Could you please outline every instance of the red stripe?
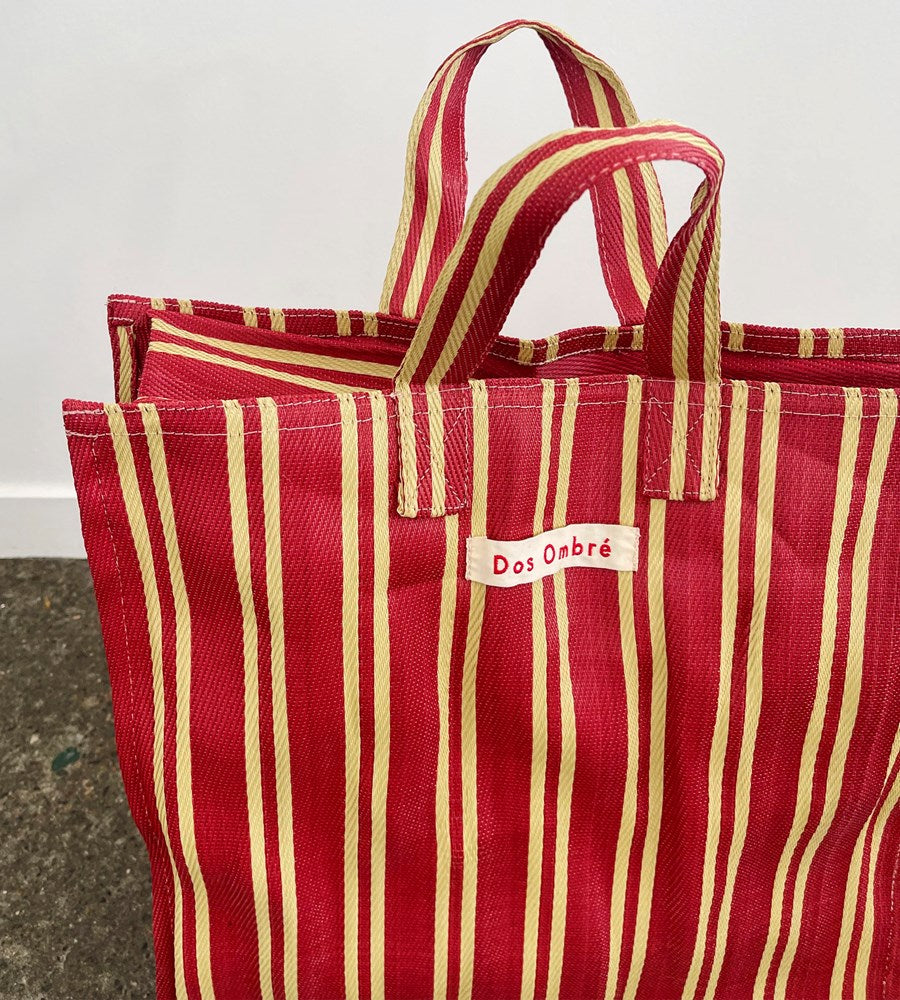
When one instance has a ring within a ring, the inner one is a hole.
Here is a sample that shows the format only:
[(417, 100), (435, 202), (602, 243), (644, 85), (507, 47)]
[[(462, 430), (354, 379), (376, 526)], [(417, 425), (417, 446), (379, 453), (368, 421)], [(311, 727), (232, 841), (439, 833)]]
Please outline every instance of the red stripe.
[[(301, 996), (344, 996), (343, 937), (344, 712), (342, 640), (341, 436), (337, 403), (331, 401), (315, 415), (312, 407), (295, 407), (281, 412), (281, 521), (285, 602), (284, 611), (288, 719), (290, 723), (292, 793), (299, 921), (298, 940), (299, 992)], [(320, 439), (330, 458), (308, 467), (294, 449), (294, 442), (312, 435)], [(322, 525), (311, 535), (306, 518), (294, 517), (294, 512), (312, 508)], [(311, 431), (289, 429), (311, 425), (331, 424)], [(298, 594), (311, 595), (308, 599), (296, 600)]]
[[(391, 558), (388, 598), (390, 626), (391, 676), (391, 723), (392, 733), (387, 807), (386, 940), (391, 943), (386, 954), (386, 992), (388, 996), (431, 996), (433, 979), (436, 852), (435, 829), (435, 806), (438, 739), (437, 670), (421, 670), (421, 663), (437, 663), (438, 633), (437, 613), (423, 620), (421, 607), (439, 608), (445, 551), (445, 526), (442, 519), (421, 520), (414, 540), (404, 531), (405, 520), (392, 516), (389, 521)], [(389, 482), (396, 483), (398, 474), (394, 403), (388, 402), (391, 425), (389, 457)], [(403, 734), (416, 734), (414, 738), (403, 738)]]

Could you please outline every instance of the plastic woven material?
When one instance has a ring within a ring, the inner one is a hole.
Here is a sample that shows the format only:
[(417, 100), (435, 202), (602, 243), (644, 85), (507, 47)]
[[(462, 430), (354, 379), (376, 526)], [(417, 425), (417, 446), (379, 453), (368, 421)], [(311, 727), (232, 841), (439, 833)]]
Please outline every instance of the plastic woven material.
[[(109, 306), (118, 402), (65, 402), (65, 423), (111, 676), (118, 747), (128, 800), (151, 857), (158, 995), (163, 998), (453, 999), (879, 997), (900, 996), (895, 897), (900, 850), (900, 439), (897, 434), (900, 331), (771, 328), (721, 322), (718, 296), (721, 153), (705, 136), (669, 122), (640, 123), (613, 72), (553, 28), (537, 25), (560, 72), (577, 127), (544, 138), (493, 174), (466, 213), (462, 109), (469, 77), (485, 48), (517, 25), (507, 25), (456, 51), (434, 77), (412, 126), (404, 205), (380, 311), (248, 308), (191, 300), (112, 296)], [(603, 268), (623, 325), (566, 331), (531, 344), (500, 335), (506, 314), (557, 220), (586, 191), (594, 200)], [(688, 220), (668, 244), (651, 161), (680, 158), (703, 174)]]

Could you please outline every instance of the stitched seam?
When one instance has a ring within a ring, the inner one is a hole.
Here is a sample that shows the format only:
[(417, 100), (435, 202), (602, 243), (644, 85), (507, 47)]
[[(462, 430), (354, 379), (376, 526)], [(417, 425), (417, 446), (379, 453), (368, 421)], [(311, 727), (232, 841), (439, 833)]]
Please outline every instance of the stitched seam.
[[(797, 342), (799, 351), (799, 327), (796, 332), (781, 333), (745, 330), (744, 350), (731, 353), (799, 358), (799, 353), (767, 352), (747, 346), (747, 339), (781, 340)], [(381, 327), (391, 326), (414, 333), (417, 322), (377, 313), (379, 323), (378, 339), (408, 343), (410, 338), (383, 333)], [(502, 337), (501, 341), (492, 345), (487, 354), (505, 360), (515, 360), (509, 356), (517, 351), (519, 338)], [(868, 332), (852, 333), (844, 332), (842, 341), (889, 338), (900, 338), (900, 331), (888, 330), (873, 330)], [(281, 309), (285, 317), (314, 318), (334, 318), (335, 310), (315, 310), (299, 308)], [(578, 355), (589, 351), (568, 352), (565, 347), (583, 339), (602, 336), (598, 330), (575, 335), (561, 343), (557, 360)], [(243, 310), (243, 306), (210, 304), (198, 306), (202, 312), (236, 313)], [(845, 360), (849, 358), (888, 358), (900, 360), (896, 353), (859, 352), (849, 355), (845, 352), (842, 358), (833, 360)], [(107, 302), (131, 305), (141, 305), (141, 298), (109, 297)], [(342, 335), (331, 331), (303, 334), (293, 331), (302, 336), (339, 339)], [(643, 329), (643, 325), (623, 323), (617, 329), (617, 333), (626, 334)], [(107, 321), (134, 324), (134, 317), (110, 317)], [(828, 343), (827, 335), (814, 334), (813, 345)], [(548, 362), (539, 360), (519, 363), (525, 366), (538, 366)], [(827, 355), (815, 355), (801, 360), (814, 360)], [(167, 304), (165, 312), (177, 312)], [(547, 339), (540, 338), (532, 342), (537, 344)], [(271, 307), (257, 307), (269, 312)], [(728, 332), (723, 331), (723, 342)], [(634, 350), (630, 347), (618, 350)], [(357, 338), (365, 335), (353, 334)], [(742, 324), (746, 327), (754, 324)]]
[[(823, 386), (820, 391), (811, 392), (781, 388), (781, 396), (792, 395), (813, 398), (830, 398), (842, 403), (845, 398), (840, 388), (835, 386)], [(284, 409), (333, 402), (336, 397), (323, 395), (312, 398), (296, 400), (288, 397), (286, 401), (277, 403), (279, 409)], [(193, 406), (156, 406), (157, 412), (198, 412), (206, 410), (221, 411), (221, 401)], [(590, 381), (594, 377), (588, 376), (577, 380), (582, 384), (594, 385), (606, 388), (628, 384), (628, 378), (610, 378), (597, 375), (598, 381)], [(101, 405), (92, 409), (68, 410), (66, 415), (103, 415), (104, 411)], [(599, 405), (624, 403), (624, 400), (591, 400), (579, 402), (579, 406)], [(541, 405), (507, 404), (495, 404), (492, 409), (535, 408)], [(459, 386), (445, 385), (440, 392), (458, 393)], [(513, 386), (513, 390), (533, 391), (534, 386)], [(877, 398), (877, 387), (860, 387), (869, 390), (872, 398)], [(242, 404), (243, 408), (256, 408), (256, 399)], [(352, 395), (362, 397), (379, 390), (366, 390)], [(566, 378), (553, 379), (555, 385), (564, 386)], [(748, 388), (752, 391), (762, 391), (760, 386), (751, 384)], [(702, 406), (705, 404), (688, 400), (688, 406)], [(386, 398), (396, 398), (396, 392), (386, 393)], [(127, 408), (138, 404), (124, 404), (123, 408), (127, 413)], [(444, 407), (445, 412), (453, 411), (455, 407)], [(726, 379), (722, 384), (728, 384), (731, 380)], [(843, 410), (838, 415), (844, 417)]]
[(892, 875), (888, 922), (889, 928), (889, 934), (883, 971), (882, 986), (881, 992), (883, 1000), (886, 996), (887, 979), (892, 967), (891, 960), (896, 942), (894, 914), (895, 910), (895, 893), (900, 873), (900, 851), (898, 851)]
[[(418, 421), (414, 419), (414, 426), (417, 438), (421, 438), (425, 449), (425, 453), (428, 458), (427, 469), (419, 472), (416, 487), (417, 497), (421, 496), (421, 488), (425, 478), (431, 475), (431, 459), (430, 438), (428, 432), (422, 429)], [(451, 427), (444, 434), (445, 446), (449, 441), (450, 437), (460, 421), (466, 409), (465, 407), (459, 407), (457, 415)], [(458, 505), (465, 505), (451, 484), (446, 473), (446, 457), (445, 459), (445, 472), (444, 476), (445, 488), (451, 494)], [(430, 508), (432, 515), (436, 513), (433, 496), (432, 496)], [(452, 412), (447, 409), (441, 412)]]
[[(675, 433), (674, 424), (665, 407), (663, 401), (651, 396), (649, 400), (652, 413), (654, 404), (658, 404), (657, 409), (666, 419), (672, 428), (672, 441), (665, 458), (649, 477), (645, 477), (645, 488), (649, 489), (652, 483), (662, 469), (670, 463), (671, 457), (671, 452), (675, 445)], [(696, 472), (698, 477), (702, 479), (702, 475), (699, 467), (687, 447), (687, 442), (692, 431), (702, 422), (705, 411), (705, 407), (687, 429), (683, 438), (685, 445), (686, 456)], [(650, 452), (650, 416), (649, 412), (645, 430), (645, 452), (648, 456)], [(685, 491), (685, 495), (696, 495), (697, 490)], [(693, 404), (702, 406), (704, 404)]]
[[(752, 323), (745, 323), (745, 336), (797, 340), (801, 328), (771, 327), (773, 331), (779, 330), (787, 332), (765, 332), (769, 329)], [(285, 316), (316, 318), (334, 318), (337, 310), (321, 310), (299, 307), (281, 309)], [(380, 324), (395, 326), (400, 329), (415, 330), (418, 321), (375, 311)], [(845, 332), (844, 339), (872, 337), (900, 337), (900, 330), (871, 328), (868, 332)], [(191, 300), (193, 304), (203, 311), (224, 312), (235, 314), (243, 310), (244, 306), (214, 303), (206, 304), (199, 300)], [(109, 296), (106, 303), (143, 306), (146, 297)], [(641, 323), (623, 323), (619, 328), (620, 332), (643, 327)], [(814, 332), (814, 342), (827, 342), (827, 334)], [(166, 305), (165, 312), (178, 312), (177, 307)], [(261, 309), (268, 313), (274, 307), (258, 306), (252, 308)], [(840, 330), (851, 331), (855, 328), (833, 327)], [(361, 313), (366, 310), (346, 310), (351, 313)], [(134, 322), (134, 317), (127, 317), (127, 322)], [(321, 334), (321, 336), (339, 336), (335, 334)], [(686, 161), (699, 166), (694, 160)], [(672, 157), (660, 157), (653, 160), (664, 159)], [(813, 329), (828, 329), (826, 326)], [(624, 166), (634, 165), (633, 162)]]
[[(745, 333), (744, 348), (737, 350), (727, 347), (728, 333), (722, 335), (722, 349), (732, 354), (785, 357), (808, 362), (821, 360), (844, 361), (856, 358), (891, 358), (900, 362), (900, 355), (895, 351), (881, 353), (864, 351), (845, 352), (840, 358), (830, 358), (824, 354), (801, 357), (798, 352), (773, 352), (747, 345), (747, 340), (782, 340), (799, 343), (799, 337), (790, 334), (760, 333)], [(618, 353), (641, 350), (632, 344), (606, 351), (600, 344), (595, 348), (585, 348), (574, 351), (567, 348), (579, 341), (592, 339), (601, 342), (608, 331), (597, 329), (569, 336), (563, 331), (554, 335), (561, 338), (556, 361), (598, 351), (605, 356)], [(501, 334), (488, 351), (488, 355), (503, 360), (513, 361), (524, 367), (533, 367), (548, 363), (544, 360), (519, 361), (517, 354), (522, 338)], [(329, 332), (319, 333), (292, 331), (288, 335), (312, 339), (355, 340), (381, 340), (409, 344), (411, 337), (379, 333), (375, 336), (360, 334), (343, 335)], [(887, 337), (900, 337), (900, 332), (885, 331), (875, 333), (845, 334), (844, 341), (877, 339)], [(619, 336), (632, 336), (643, 331), (643, 325), (624, 324), (610, 328)], [(108, 322), (135, 325), (132, 317), (110, 317)], [(548, 338), (523, 338), (539, 348), (544, 346)], [(813, 346), (827, 344), (827, 339), (821, 337), (813, 341)], [(260, 328), (265, 332), (280, 332)]]
[[(281, 309), (286, 317), (323, 318), (335, 319), (335, 313), (342, 310), (320, 310), (294, 307)], [(202, 312), (207, 311), (234, 314), (241, 312), (245, 306), (214, 303), (208, 304), (192, 298), (193, 305)], [(403, 328), (415, 329), (417, 321), (375, 312), (381, 322)], [(145, 297), (109, 296), (106, 302), (110, 303), (144, 306)], [(176, 308), (166, 303), (165, 309), (156, 311), (179, 312)], [(276, 307), (263, 306), (249, 307), (267, 312)], [(363, 310), (346, 310), (346, 312), (362, 314)]]
[[(445, 433), (444, 439), (445, 451), (444, 473), (445, 487), (446, 492), (452, 495), (453, 500), (458, 508), (463, 508), (465, 505), (465, 500), (460, 497), (456, 487), (451, 483), (447, 466), (447, 446), (450, 442), (452, 436), (467, 412), (467, 407), (459, 407), (457, 414), (451, 426)], [(432, 509), (434, 509), (433, 498), (432, 499)], [(445, 507), (447, 506), (445, 496)], [(445, 410), (442, 412), (449, 412)]]
[[(781, 416), (816, 417), (839, 419), (844, 420), (844, 414), (835, 412), (797, 411), (780, 409)], [(226, 436), (225, 432), (177, 431), (165, 430), (164, 437), (192, 437), (205, 438)], [(329, 423), (280, 428), (281, 433), (328, 428), (341, 426), (339, 421)], [(102, 439), (110, 436), (109, 431), (93, 433), (66, 430), (66, 436), (71, 438)], [(625, 406), (625, 400), (611, 400), (609, 401), (593, 401), (579, 402), (579, 408), (604, 405)], [(517, 409), (542, 409), (539, 405), (532, 406), (518, 405), (505, 406), (501, 404), (488, 408), (492, 410)], [(859, 419), (864, 420), (878, 419), (878, 414), (872, 413), (860, 415)], [(127, 437), (145, 437), (143, 431), (128, 431)], [(763, 408), (745, 407), (747, 413), (765, 413)], [(245, 432), (245, 436), (262, 433), (249, 427)], [(719, 404), (719, 409), (732, 409), (731, 404)], [(372, 418), (362, 417), (358, 423), (370, 423)], [(395, 419), (393, 415), (388, 416), (389, 421)]]
[[(781, 397), (792, 395), (822, 399), (833, 399), (836, 403), (844, 401), (843, 394), (834, 392), (833, 387), (831, 392), (807, 392), (781, 389)], [(221, 411), (221, 401), (214, 404), (206, 404), (194, 407), (155, 407), (159, 413), (188, 413), (212, 410)], [(844, 419), (843, 411), (822, 412), (816, 411), (797, 411), (781, 408), (781, 415), (825, 417)], [(543, 404), (487, 403), (487, 410), (528, 410), (541, 409)], [(626, 399), (609, 399), (605, 400), (579, 400), (579, 408), (599, 406), (622, 406), (626, 404)], [(180, 431), (166, 430), (164, 436), (181, 436), (214, 437), (225, 436), (225, 432)], [(341, 425), (338, 421), (279, 428), (284, 432), (319, 429)], [(308, 405), (323, 404), (326, 400), (321, 397), (313, 399), (283, 402), (277, 404), (279, 410)], [(66, 416), (102, 416), (105, 411), (101, 408), (64, 411)], [(66, 429), (66, 435), (70, 437), (101, 438), (110, 436), (109, 431), (90, 433)], [(863, 399), (876, 399), (877, 388), (865, 387)], [(628, 384), (626, 378), (614, 381), (604, 381), (603, 387)], [(255, 400), (241, 403), (242, 409), (255, 409), (259, 404)], [(445, 413), (469, 409), (470, 406), (443, 407)], [(878, 413), (861, 413), (860, 419), (878, 419)], [(763, 413), (764, 408), (746, 407), (746, 412)], [(705, 407), (704, 403), (688, 400), (688, 406)], [(760, 386), (752, 385), (748, 388), (754, 393), (763, 391)], [(731, 403), (719, 403), (719, 409), (732, 409)], [(258, 434), (259, 430), (246, 428), (245, 435)], [(390, 421), (396, 419), (396, 414), (389, 411), (386, 418)], [(142, 432), (129, 432), (129, 436), (144, 436)], [(127, 412), (129, 407), (138, 404), (124, 404), (122, 409)], [(563, 402), (553, 403), (554, 408), (565, 406)], [(396, 399), (396, 393), (390, 393), (385, 398)], [(361, 417), (359, 422), (369, 422), (371, 418)], [(447, 387), (447, 391), (456, 391), (459, 387)], [(651, 401), (662, 402), (652, 396)], [(564, 380), (557, 380), (558, 384), (564, 384)]]
[[(472, 408), (472, 405), (459, 407), (460, 413), (447, 435), (445, 441), (445, 446), (449, 441), (450, 435), (460, 421), (463, 420), (463, 429), (465, 452), (462, 489), (463, 493), (462, 499), (457, 495), (455, 490), (452, 490), (457, 501), (456, 506), (449, 506), (445, 504), (448, 513), (453, 513), (465, 509), (470, 495), (469, 485), (470, 467), (470, 435), (468, 427), (468, 421), (464, 419), (467, 413), (471, 412)], [(449, 489), (450, 487), (445, 457), (445, 480)], [(471, 399), (471, 387), (469, 387), (469, 394)], [(445, 412), (450, 412), (448, 408)]]

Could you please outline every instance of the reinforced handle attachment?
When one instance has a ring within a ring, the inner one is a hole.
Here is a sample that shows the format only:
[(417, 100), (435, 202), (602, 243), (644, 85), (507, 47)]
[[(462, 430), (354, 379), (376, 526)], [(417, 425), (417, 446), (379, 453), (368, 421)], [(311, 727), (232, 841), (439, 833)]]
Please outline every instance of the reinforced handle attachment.
[[(648, 376), (643, 386), (647, 417), (643, 488), (646, 495), (673, 499), (713, 500), (717, 489), (720, 412), (719, 195), (725, 159), (707, 137), (671, 122), (655, 122), (624, 129), (574, 129), (546, 136), (496, 172), (479, 191), (464, 223), (462, 235), (444, 265), (394, 382), (400, 406), (401, 467), (400, 512), (409, 516), (445, 513), (431, 493), (424, 510), (418, 490), (416, 439), (429, 441), (432, 453), (443, 450), (440, 406), (443, 387), (464, 384), (471, 378), (500, 331), (518, 291), (532, 269), (550, 232), (571, 204), (599, 179), (639, 163), (668, 159), (694, 164), (705, 174), (693, 200), (691, 214), (668, 247), (651, 290), (644, 327), (644, 346)], [(425, 402), (420, 420), (412, 400), (415, 395)]]

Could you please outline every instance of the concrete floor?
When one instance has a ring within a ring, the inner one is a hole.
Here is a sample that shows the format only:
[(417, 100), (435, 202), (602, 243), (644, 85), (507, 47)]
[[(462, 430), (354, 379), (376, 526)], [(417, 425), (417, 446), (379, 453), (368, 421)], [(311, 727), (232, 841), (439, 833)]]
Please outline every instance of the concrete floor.
[(155, 996), (151, 930), (149, 869), (144, 847), (129, 815), (115, 752), (109, 686), (91, 582), (86, 562), (71, 560), (0, 560), (0, 706), (3, 716), (0, 732), (0, 999), (21, 1000), (142, 1000)]

